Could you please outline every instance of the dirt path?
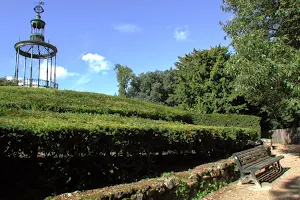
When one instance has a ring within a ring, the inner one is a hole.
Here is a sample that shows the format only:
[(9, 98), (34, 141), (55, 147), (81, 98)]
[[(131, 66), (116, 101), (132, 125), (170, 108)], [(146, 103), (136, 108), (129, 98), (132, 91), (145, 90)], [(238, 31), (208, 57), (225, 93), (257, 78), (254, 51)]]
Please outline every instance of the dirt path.
[(255, 200), (300, 200), (300, 145), (287, 145), (285, 146), (281, 145), (277, 145), (273, 151), (273, 154), (278, 155), (284, 155), (284, 159), (280, 161), (285, 171), (282, 175), (271, 183), (265, 182), (262, 183), (262, 188), (260, 189), (255, 188), (252, 184), (243, 184), (242, 186), (238, 186), (236, 181), (230, 184), (219, 191), (205, 198), (205, 200)]

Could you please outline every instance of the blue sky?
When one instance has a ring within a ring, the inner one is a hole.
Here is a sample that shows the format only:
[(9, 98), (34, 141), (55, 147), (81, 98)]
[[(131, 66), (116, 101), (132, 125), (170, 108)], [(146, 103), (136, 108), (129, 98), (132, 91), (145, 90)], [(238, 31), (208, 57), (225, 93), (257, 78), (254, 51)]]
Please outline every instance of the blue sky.
[[(206, 49), (219, 44), (228, 45), (229, 41), (224, 40), (225, 33), (221, 29), (219, 22), (228, 20), (230, 16), (222, 12), (221, 8), (222, 0), (150, 0), (87, 0), (83, 1), (57, 0), (45, 1), (42, 18), (46, 23), (45, 38), (58, 48), (57, 60), (58, 70), (57, 79), (60, 89), (95, 92), (113, 95), (118, 89), (114, 65), (118, 63), (130, 67), (136, 75), (143, 72), (168, 69), (178, 60), (178, 56), (183, 56), (195, 49)], [(0, 77), (12, 76), (14, 72), (15, 53), (14, 44), (20, 40), (28, 40), (30, 36), (30, 20), (35, 18), (34, 7), (35, 0), (8, 0), (3, 2), (0, 8), (2, 48), (0, 50)]]

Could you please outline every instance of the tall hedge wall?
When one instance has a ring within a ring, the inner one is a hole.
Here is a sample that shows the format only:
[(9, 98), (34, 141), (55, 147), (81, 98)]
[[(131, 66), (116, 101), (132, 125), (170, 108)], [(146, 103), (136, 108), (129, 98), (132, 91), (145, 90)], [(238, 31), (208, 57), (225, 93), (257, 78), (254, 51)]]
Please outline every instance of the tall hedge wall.
[[(261, 135), (255, 124), (255, 120), (251, 121), (253, 117), (249, 116), (249, 121), (245, 120), (244, 124), (236, 122), (240, 119), (237, 115), (234, 121), (228, 121), (226, 117), (220, 115), (202, 116), (177, 109), (146, 102), (92, 93), (31, 88), (11, 87), (0, 87), (0, 163), (0, 175), (6, 184), (3, 188), (8, 192), (11, 188), (13, 191), (0, 194), (0, 200), (5, 194), (18, 195), (14, 199), (39, 199), (53, 193), (67, 192), (76, 190), (96, 188), (109, 184), (123, 183), (127, 181), (133, 181), (147, 175), (159, 172), (167, 167), (174, 166), (180, 166), (180, 160), (184, 163), (188, 160), (203, 162), (222, 157), (243, 149), (253, 140)], [(18, 194), (14, 191), (23, 191)], [(40, 193), (38, 198), (36, 192)]]
[(195, 125), (189, 125), (178, 122), (170, 122), (159, 120), (154, 120), (131, 117), (124, 117), (116, 115), (98, 115), (83, 113), (59, 113), (40, 111), (9, 110), (2, 111), (0, 120), (1, 142), (1, 154), (4, 156), (20, 156), (29, 157), (38, 151), (49, 155), (56, 154), (56, 156), (84, 156), (109, 154), (113, 152), (128, 156), (143, 154), (161, 153), (168, 151), (172, 151), (180, 153), (193, 150), (200, 152), (209, 151), (223, 145), (214, 143), (215, 139), (226, 142), (230, 141), (235, 144), (239, 144), (245, 143), (245, 139), (252, 140), (259, 136), (259, 132), (255, 129), (232, 127), (210, 127)]

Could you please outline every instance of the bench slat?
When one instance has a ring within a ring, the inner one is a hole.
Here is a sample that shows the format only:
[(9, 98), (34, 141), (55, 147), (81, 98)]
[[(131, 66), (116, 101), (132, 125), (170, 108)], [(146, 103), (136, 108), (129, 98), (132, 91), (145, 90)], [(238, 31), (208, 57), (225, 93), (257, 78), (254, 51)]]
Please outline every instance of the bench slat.
[(235, 155), (239, 156), (245, 154), (249, 152), (252, 153), (250, 152), (255, 152), (256, 150), (260, 150), (264, 148), (263, 146), (259, 146), (254, 148), (253, 148), (242, 151), (235, 153)]
[(243, 154), (239, 153), (237, 155), (238, 160), (239, 160), (242, 167), (247, 166), (245, 167), (250, 166), (256, 163), (257, 163), (257, 159), (258, 161), (266, 159), (270, 156), (268, 156), (266, 150), (264, 148), (258, 147), (260, 148), (254, 148), (253, 151), (249, 151)]
[(253, 155), (263, 153), (265, 152), (265, 149), (259, 148), (257, 149), (255, 149), (252, 151), (247, 152), (243, 153), (236, 153), (236, 156), (240, 158), (240, 159), (244, 159), (242, 158), (246, 157), (250, 155)]
[(247, 160), (253, 157), (263, 157), (268, 156), (266, 152), (256, 152), (252, 154), (248, 154), (241, 157), (242, 156), (236, 156), (241, 160)]
[(239, 157), (239, 159), (241, 162), (242, 166), (250, 163), (258, 159), (262, 159), (270, 157), (266, 154), (261, 154), (259, 155), (255, 155), (249, 156), (245, 158), (241, 159)]
[(250, 166), (247, 168), (248, 170), (252, 168), (255, 170), (260, 170), (278, 161), (283, 158), (285, 157), (283, 156), (275, 156), (277, 157), (272, 157), (267, 160), (264, 161), (257, 164), (258, 165)]
[(246, 168), (251, 167), (258, 164), (259, 163), (263, 162), (269, 159), (270, 158), (264, 157), (263, 158), (259, 158), (255, 160), (252, 162), (247, 163), (241, 167)]

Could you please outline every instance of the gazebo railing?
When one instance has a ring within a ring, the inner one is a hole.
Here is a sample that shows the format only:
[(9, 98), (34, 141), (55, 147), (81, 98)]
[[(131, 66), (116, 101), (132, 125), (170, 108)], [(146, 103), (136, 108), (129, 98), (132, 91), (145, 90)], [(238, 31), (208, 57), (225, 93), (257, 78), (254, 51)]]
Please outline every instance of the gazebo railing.
[(24, 79), (19, 79), (18, 84), (18, 86), (32, 87), (36, 87), (53, 88), (58, 89), (58, 84), (52, 81), (40, 79), (25, 79), (25, 82)]

